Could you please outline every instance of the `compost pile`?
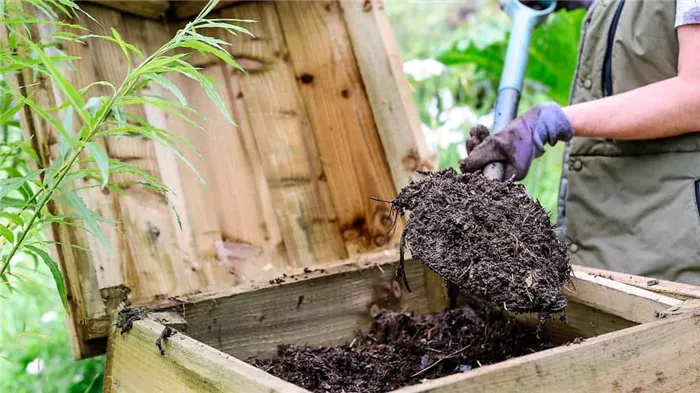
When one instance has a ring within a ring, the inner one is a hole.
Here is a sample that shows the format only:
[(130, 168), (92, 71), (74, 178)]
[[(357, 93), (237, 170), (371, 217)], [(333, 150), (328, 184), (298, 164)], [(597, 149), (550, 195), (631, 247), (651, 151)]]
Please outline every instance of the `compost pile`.
[[(451, 169), (427, 174), (424, 178), (407, 185), (391, 204), (400, 215), (410, 212), (407, 224), (402, 235), (402, 249), (407, 244), (414, 259), (423, 263), (464, 294), (516, 313), (535, 312), (545, 315), (558, 312), (566, 307), (566, 299), (561, 288), (568, 279), (571, 269), (565, 245), (557, 237), (548, 214), (538, 202), (531, 199), (522, 185), (488, 179), (480, 174), (460, 174)], [(402, 276), (402, 262), (396, 274)]]
[(474, 308), (457, 308), (438, 314), (419, 316), (413, 314), (384, 311), (377, 315), (369, 332), (358, 337), (348, 345), (336, 347), (316, 347), (284, 345), (279, 347), (276, 357), (264, 360), (252, 359), (251, 363), (269, 373), (313, 392), (334, 393), (375, 393), (388, 391), (429, 379), (467, 371), (474, 368), (549, 348), (554, 346), (540, 337), (536, 329), (496, 311)]

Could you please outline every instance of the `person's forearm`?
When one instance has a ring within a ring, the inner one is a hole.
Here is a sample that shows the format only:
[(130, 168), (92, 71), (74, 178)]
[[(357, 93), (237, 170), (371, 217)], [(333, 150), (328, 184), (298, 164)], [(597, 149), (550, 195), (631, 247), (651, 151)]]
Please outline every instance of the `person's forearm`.
[(631, 140), (654, 139), (675, 136), (687, 133), (700, 131), (700, 80), (684, 80), (680, 77), (674, 77), (666, 80), (632, 90), (628, 92), (563, 108), (564, 112), (570, 120), (575, 136)]

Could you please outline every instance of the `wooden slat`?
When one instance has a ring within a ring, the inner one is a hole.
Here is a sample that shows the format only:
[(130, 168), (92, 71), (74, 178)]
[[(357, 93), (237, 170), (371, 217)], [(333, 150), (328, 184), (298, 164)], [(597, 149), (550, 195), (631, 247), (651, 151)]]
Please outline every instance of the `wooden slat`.
[(257, 38), (242, 35), (226, 38), (231, 41), (235, 55), (248, 73), (237, 78), (259, 152), (272, 196), (272, 202), (280, 226), (285, 248), (292, 266), (309, 266), (346, 257), (347, 253), (341, 236), (333, 203), (323, 171), (303, 100), (299, 92), (293, 70), (283, 59), (283, 54), (287, 52), (274, 2), (252, 2), (220, 10), (225, 18), (252, 19), (259, 22), (248, 26)]
[(89, 2), (132, 14), (155, 19), (163, 16), (170, 6), (170, 2), (167, 0), (150, 0), (146, 1), (130, 0), (87, 0), (80, 3)]
[[(638, 324), (615, 315), (610, 314), (580, 303), (575, 300), (570, 299), (566, 309), (566, 321), (563, 321), (556, 316), (546, 320), (544, 324), (547, 338), (556, 344), (562, 344), (569, 343), (578, 338), (589, 338), (631, 327)], [(537, 326), (540, 322), (539, 315), (526, 314), (514, 315), (514, 317), (533, 326)]]
[[(350, 340), (356, 329), (366, 329), (370, 322), (367, 310), (377, 297), (377, 284), (384, 288), (381, 292), (392, 308), (407, 309), (422, 313), (441, 311), (432, 309), (424, 283), (422, 265), (412, 261), (407, 262), (409, 280), (415, 293), (404, 292), (398, 302), (391, 298), (388, 289), (392, 279), (397, 255), (393, 252), (374, 253), (372, 259), (353, 259), (353, 264), (338, 264), (323, 271), (316, 271), (285, 277), (282, 284), (255, 284), (247, 288), (236, 288), (234, 293), (201, 294), (182, 299), (182, 305), (173, 309), (188, 319), (191, 336), (240, 358), (271, 354), (277, 345), (287, 343), (304, 343), (314, 345), (338, 344)], [(649, 303), (645, 293), (628, 292), (629, 288), (604, 281), (590, 282), (575, 278), (574, 282), (579, 290), (566, 292), (570, 302), (566, 312), (567, 322), (562, 322), (554, 318), (546, 322), (547, 333), (555, 342), (564, 343), (579, 337), (593, 337), (633, 326), (646, 315), (647, 307), (655, 305), (659, 313), (667, 309), (667, 303)], [(534, 325), (540, 321), (537, 315), (522, 315), (517, 318)], [(614, 299), (614, 306), (599, 305), (599, 302), (608, 302), (610, 297)], [(635, 312), (642, 312), (641, 317)]]
[(162, 340), (163, 356), (154, 343), (160, 338), (165, 326), (152, 320), (144, 319), (133, 324), (133, 328), (122, 336), (117, 328), (111, 333), (105, 372), (104, 393), (154, 392), (172, 393), (176, 392), (199, 393), (243, 392), (248, 393), (310, 393), (305, 390), (270, 375), (248, 364), (205, 345), (181, 333), (176, 333), (172, 336)]
[(688, 392), (700, 390), (700, 314), (695, 313), (672, 319), (645, 324), (587, 340), (583, 343), (560, 347), (477, 369), (472, 371), (426, 382), (422, 384), (397, 390), (396, 393), (514, 392), (566, 393), (603, 392)]
[(410, 180), (417, 177), (416, 170), (430, 170), (432, 166), (422, 133), (418, 116), (408, 83), (403, 72), (403, 64), (386, 15), (381, 0), (358, 1), (354, 0), (340, 0), (350, 38), (379, 133), (391, 170), (395, 186), (399, 190), (408, 184)]
[(658, 318), (658, 314), (671, 307), (681, 304), (681, 300), (658, 294), (602, 277), (578, 271), (572, 278), (573, 286), (565, 285), (563, 293), (581, 303), (637, 323), (652, 322)]
[(412, 294), (400, 289), (398, 299), (392, 287), (395, 264), (391, 263), (313, 279), (301, 279), (297, 283), (294, 277), (287, 277), (287, 283), (278, 286), (192, 304), (186, 303), (173, 309), (181, 314), (188, 322), (188, 334), (199, 341), (242, 359), (252, 356), (267, 356), (274, 353), (279, 344), (331, 345), (350, 342), (358, 329), (367, 329), (370, 324), (370, 309), (374, 306), (398, 310), (413, 310), (419, 313), (428, 313), (425, 290), (422, 284), (422, 269), (418, 263), (407, 264), (407, 275), (414, 285)]
[(689, 299), (696, 298), (700, 298), (700, 287), (698, 286), (664, 280), (653, 280), (649, 278), (617, 272), (609, 271), (583, 266), (576, 266), (575, 272), (584, 272), (606, 278), (637, 287), (653, 292), (663, 294), (677, 298), (685, 298)]
[[(214, 246), (219, 241), (224, 242), (218, 247), (228, 247), (231, 255), (223, 261), (226, 272), (217, 273), (232, 275), (237, 284), (250, 279), (264, 280), (281, 275), (288, 267), (287, 259), (282, 238), (270, 198), (266, 182), (256, 183), (256, 176), (262, 175), (261, 161), (256, 150), (246, 148), (243, 133), (250, 132), (250, 126), (245, 112), (231, 103), (235, 99), (232, 90), (236, 88), (228, 76), (233, 70), (228, 66), (216, 63), (207, 65), (202, 72), (213, 80), (228, 110), (237, 120), (241, 119), (245, 122), (238, 128), (227, 121), (210, 101), (196, 81), (183, 77), (176, 78), (183, 90), (188, 92), (189, 105), (208, 119), (206, 129), (200, 130), (180, 120), (172, 119), (168, 122), (170, 129), (184, 131), (181, 135), (192, 142), (206, 160), (202, 161), (192, 156), (193, 161), (199, 163), (200, 173), (207, 182), (207, 188), (201, 187), (193, 171), (180, 163), (179, 180), (189, 182), (185, 186), (185, 200), (198, 201), (187, 206), (197, 228), (192, 228), (199, 237), (195, 239), (198, 261), (213, 261), (216, 250)], [(210, 271), (216, 266), (209, 266)]]
[[(171, 5), (174, 17), (178, 19), (182, 19), (194, 17), (199, 14), (206, 2), (202, 0), (194, 0), (190, 1), (184, 0), (171, 1)], [(214, 9), (217, 9), (231, 5), (245, 0), (222, 0), (216, 5)]]
[(398, 227), (391, 242), (389, 231), (393, 222), (388, 204), (371, 201), (370, 197), (392, 200), (396, 194), (391, 175), (368, 101), (339, 5), (336, 1), (281, 1), (276, 4), (288, 52), (284, 54), (293, 67), (318, 148), (323, 169), (337, 214), (338, 220), (349, 254), (353, 255), (379, 248), (394, 247), (402, 228)]

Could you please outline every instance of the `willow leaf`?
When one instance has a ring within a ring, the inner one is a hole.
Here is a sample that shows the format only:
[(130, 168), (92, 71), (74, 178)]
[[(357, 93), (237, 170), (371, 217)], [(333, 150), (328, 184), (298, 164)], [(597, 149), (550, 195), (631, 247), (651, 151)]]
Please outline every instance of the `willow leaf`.
[(29, 39), (23, 37), (28, 46), (29, 46), (42, 62), (46, 72), (50, 75), (52, 79), (56, 84), (67, 100), (73, 105), (74, 109), (85, 125), (90, 125), (92, 120), (88, 113), (84, 110), (85, 104), (81, 95), (77, 89), (73, 87), (71, 83), (67, 80), (62, 71), (55, 66), (55, 62), (50, 59), (39, 46)]
[(102, 146), (95, 142), (87, 142), (85, 146), (88, 151), (93, 158), (99, 170), (102, 177), (102, 189), (106, 186), (109, 180), (109, 158), (106, 152)]
[(6, 212), (2, 212), (1, 214), (0, 212), (0, 217), (4, 217), (8, 219), (12, 222), (13, 222), (20, 227), (24, 227), (24, 221), (21, 217), (20, 215), (12, 213)]
[(40, 258), (49, 269), (51, 273), (62, 301), (62, 303), (66, 312), (70, 313), (69, 308), (64, 278), (56, 262), (51, 258), (47, 252), (40, 248), (32, 245), (25, 245), (25, 248)]
[(0, 225), (0, 235), (6, 239), (9, 243), (13, 244), (15, 239), (14, 234), (9, 228), (3, 225)]
[[(43, 119), (49, 123), (56, 131), (68, 141), (72, 141), (68, 133), (61, 123), (60, 123), (51, 115), (43, 109), (36, 104), (32, 99), (25, 97), (21, 94), (17, 94), (16, 97), (26, 105), (30, 107), (35, 115), (39, 115)], [(71, 147), (75, 147), (73, 144)]]
[(25, 185), (26, 183), (31, 181), (41, 174), (45, 169), (39, 169), (37, 170), (31, 171), (25, 175), (20, 177), (13, 177), (5, 179), (0, 179), (0, 198), (3, 198), (13, 191), (17, 190)]
[(179, 101), (183, 106), (187, 105), (187, 101), (184, 95), (180, 89), (167, 78), (157, 74), (147, 76), (151, 80), (172, 93)]
[(202, 42), (192, 40), (188, 40), (178, 44), (179, 47), (185, 47), (196, 50), (202, 52), (211, 54), (222, 60), (231, 66), (245, 73), (245, 71), (233, 58), (229, 53), (223, 50), (207, 45)]
[(76, 212), (81, 218), (89, 229), (106, 249), (110, 251), (113, 249), (107, 240), (98, 222), (102, 220), (102, 217), (87, 207), (81, 197), (71, 190), (65, 189), (61, 189), (61, 193), (65, 196), (65, 199), (59, 198), (55, 195), (52, 196), (53, 199), (66, 204), (76, 211)]

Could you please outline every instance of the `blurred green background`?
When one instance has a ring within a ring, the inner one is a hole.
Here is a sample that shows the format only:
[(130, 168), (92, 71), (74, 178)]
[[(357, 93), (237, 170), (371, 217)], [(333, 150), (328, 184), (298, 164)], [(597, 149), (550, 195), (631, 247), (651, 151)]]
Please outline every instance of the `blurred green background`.
[[(385, 6), (400, 50), (427, 141), (440, 168), (457, 167), (459, 159), (467, 153), (464, 144), (470, 128), (478, 124), (490, 125), (490, 112), (493, 106), (508, 38), (509, 20), (494, 0), (433, 1), (385, 0)], [(43, 264), (34, 264), (30, 261), (19, 261), (14, 268), (14, 273), (23, 275), (25, 280), (0, 287), (0, 392), (57, 392), (84, 393), (101, 391), (105, 357), (78, 361), (73, 361), (63, 310), (50, 275)], [(563, 105), (567, 103), (576, 60), (579, 32), (585, 11), (579, 10), (574, 12), (560, 11), (535, 31), (531, 45), (526, 84), (520, 106), (521, 112), (534, 104), (553, 100)], [(555, 218), (558, 187), (561, 170), (563, 146), (557, 146), (535, 161), (528, 176), (523, 182), (528, 190)], [(21, 136), (13, 124), (2, 124), (2, 143)], [(22, 163), (3, 160), (0, 172)]]

